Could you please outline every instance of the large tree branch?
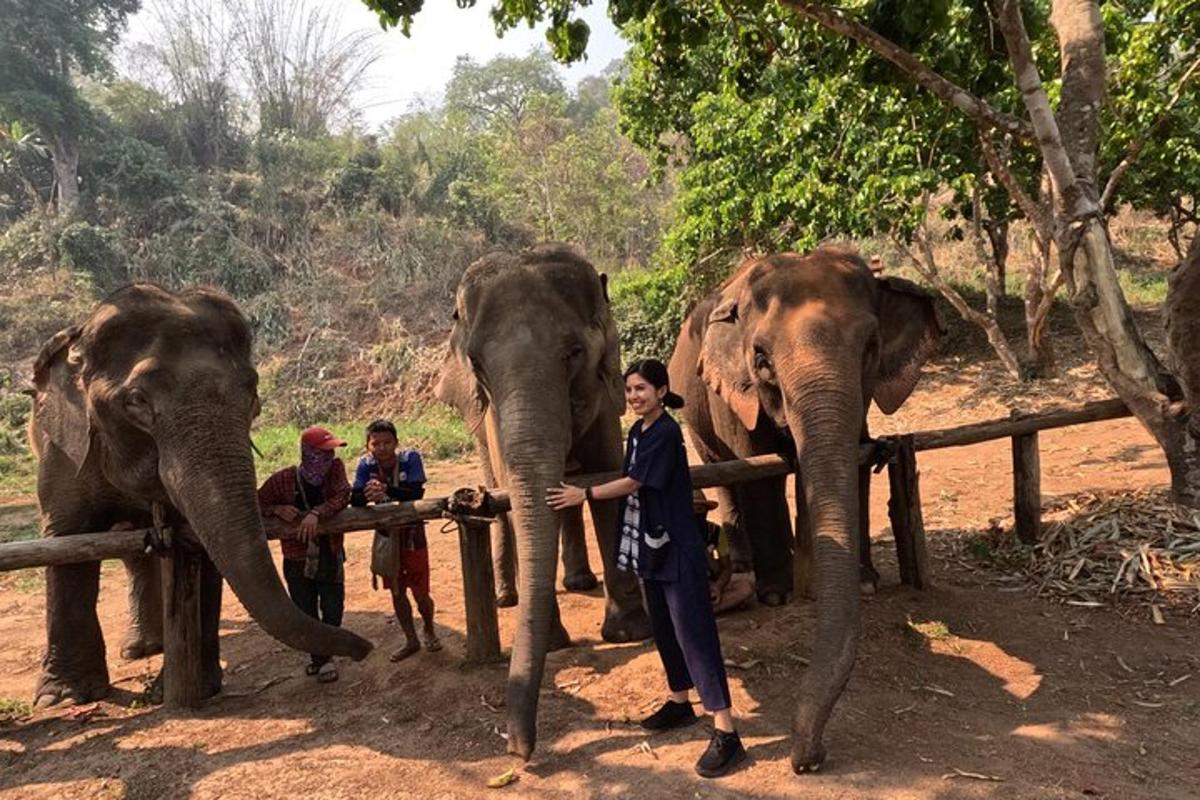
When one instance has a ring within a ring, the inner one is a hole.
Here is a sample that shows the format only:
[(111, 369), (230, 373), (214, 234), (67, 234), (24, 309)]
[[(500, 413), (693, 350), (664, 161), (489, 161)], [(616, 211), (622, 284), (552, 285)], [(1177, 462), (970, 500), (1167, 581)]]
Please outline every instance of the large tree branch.
[(1034, 139), (1034, 131), (1026, 121), (996, 109), (981, 99), (943, 77), (904, 49), (860, 23), (848, 17), (840, 10), (821, 3), (802, 2), (802, 0), (778, 0), (781, 4), (831, 31), (853, 39), (900, 68), (915, 82), (951, 105), (959, 109), (985, 130), (1000, 130), (1026, 140)]
[(996, 151), (987, 135), (981, 133), (980, 138), (981, 149), (989, 169), (1000, 182), (1026, 217), (1034, 227), (1039, 240), (1048, 241), (1053, 237), (1053, 222), (1038, 204), (1023, 188)]
[(1172, 96), (1149, 127), (1139, 136), (1130, 141), (1124, 157), (1113, 170), (1107, 181), (1100, 199), (1100, 209), (1107, 209), (1111, 202), (1116, 189), (1123, 176), (1136, 160), (1147, 143), (1168, 120), (1170, 112), (1183, 96), (1183, 90), (1186, 84), (1200, 69), (1200, 58), (1196, 59), (1180, 79)]
[(1003, 33), (1018, 87), (1030, 116), (1039, 148), (1056, 193), (1072, 220), (1096, 213), (1097, 208), (1080, 189), (1074, 169), (1063, 143), (1058, 124), (1041, 81), (1021, 14), (1018, 0), (1000, 0), (997, 22)]

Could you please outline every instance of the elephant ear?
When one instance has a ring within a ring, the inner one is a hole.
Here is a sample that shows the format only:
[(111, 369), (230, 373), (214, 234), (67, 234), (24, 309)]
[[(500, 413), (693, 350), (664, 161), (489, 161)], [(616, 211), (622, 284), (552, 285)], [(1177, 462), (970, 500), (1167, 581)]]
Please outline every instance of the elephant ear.
[(611, 303), (608, 293), (608, 280), (605, 273), (599, 274), (604, 304), (596, 316), (596, 324), (604, 338), (605, 348), (598, 365), (598, 376), (600, 381), (606, 388), (610, 396), (610, 401), (618, 414), (623, 414), (626, 407), (624, 384), (621, 368), (619, 338), (616, 325), (611, 310)]
[(756, 428), (760, 410), (760, 401), (743, 352), (743, 343), (739, 324), (737, 298), (727, 296), (709, 313), (701, 347), (697, 371), (707, 386), (727, 403), (748, 431)]
[(90, 417), (80, 383), (81, 358), (77, 346), (81, 328), (73, 326), (57, 333), (44, 344), (34, 363), (35, 407), (35, 419), (40, 438), (40, 451), (44, 453), (51, 442), (65, 452), (79, 470), (88, 456), (93, 431)]
[(456, 408), (464, 417), (470, 433), (474, 434), (482, 422), (486, 408), (486, 397), (480, 389), (466, 361), (452, 347), (447, 355), (441, 377), (435, 386), (434, 393), (437, 399)]
[(914, 283), (895, 277), (877, 278), (880, 291), (877, 311), (881, 344), (878, 371), (873, 391), (875, 402), (885, 414), (893, 414), (910, 395), (921, 375), (921, 366), (936, 350), (945, 331), (937, 315), (932, 296)]

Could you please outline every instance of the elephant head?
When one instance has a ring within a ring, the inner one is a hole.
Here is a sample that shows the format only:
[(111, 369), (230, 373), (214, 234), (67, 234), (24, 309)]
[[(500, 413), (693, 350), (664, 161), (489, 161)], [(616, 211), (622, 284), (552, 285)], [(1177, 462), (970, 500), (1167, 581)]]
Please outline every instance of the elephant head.
[(528, 759), (535, 746), (537, 701), (553, 620), (558, 527), (557, 515), (546, 505), (545, 492), (561, 480), (572, 444), (605, 413), (615, 421), (624, 405), (615, 328), (607, 302), (605, 281), (585, 259), (563, 245), (545, 245), (518, 253), (493, 253), (469, 266), (458, 290), (447, 366), (437, 390), (439, 398), (458, 407), (472, 428), (482, 428), (494, 474), (509, 491), (520, 565), (520, 617), (512, 650), (508, 683), (508, 751)]
[(173, 293), (154, 285), (129, 285), (106, 299), (83, 325), (62, 330), (46, 343), (35, 363), (36, 399), (32, 438), (39, 455), (58, 447), (80, 470), (90, 461), (116, 490), (137, 502), (166, 504), (182, 513), (251, 616), (274, 638), (300, 651), (364, 658), (372, 645), (351, 632), (321, 624), (300, 612), (286, 595), (270, 556), (257, 503), (255, 474), (249, 435), (251, 421), (260, 409), (248, 322), (230, 299), (201, 288)]
[(794, 442), (815, 543), (819, 624), (812, 662), (804, 677), (794, 723), (793, 765), (799, 770), (819, 764), (823, 757), (821, 731), (852, 669), (858, 636), (858, 445), (872, 397), (884, 413), (893, 413), (914, 389), (923, 361), (932, 353), (943, 333), (930, 296), (914, 285), (896, 278), (875, 278), (856, 253), (825, 247), (809, 255), (781, 254), (746, 263), (690, 322), (701, 336), (698, 370), (705, 384), (732, 410), (748, 432), (765, 425), (785, 430)]

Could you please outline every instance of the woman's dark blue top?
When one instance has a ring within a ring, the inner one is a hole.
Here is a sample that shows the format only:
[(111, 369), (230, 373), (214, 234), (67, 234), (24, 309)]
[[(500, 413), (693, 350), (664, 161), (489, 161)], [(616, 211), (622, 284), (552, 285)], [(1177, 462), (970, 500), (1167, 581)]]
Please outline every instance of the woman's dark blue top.
[[(677, 581), (681, 569), (689, 569), (702, 576), (706, 574), (704, 546), (693, 512), (693, 488), (688, 467), (682, 432), (677, 422), (665, 412), (644, 431), (641, 418), (633, 424), (628, 435), (623, 474), (641, 483), (638, 493), (640, 508), (639, 527), (643, 535), (660, 536), (665, 529), (671, 541), (650, 557), (646, 548), (642, 548), (637, 571), (643, 578), (665, 581)], [(619, 520), (625, 517), (627, 500), (622, 498)]]

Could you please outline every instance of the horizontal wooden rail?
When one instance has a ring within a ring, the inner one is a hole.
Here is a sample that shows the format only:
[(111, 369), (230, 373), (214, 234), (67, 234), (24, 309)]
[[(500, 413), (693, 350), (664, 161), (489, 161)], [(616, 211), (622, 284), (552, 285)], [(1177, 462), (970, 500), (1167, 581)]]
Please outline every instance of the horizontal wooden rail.
[[(916, 451), (959, 446), (1029, 434), (1048, 429), (1131, 416), (1131, 412), (1120, 399), (1113, 398), (1051, 409), (1029, 414), (1015, 414), (1010, 418), (912, 434)], [(81, 534), (0, 545), (0, 571), (136, 556), (142, 553), (147, 530), (133, 530)], [(320, 525), (320, 533), (345, 533), (444, 517), (448, 507), (448, 498), (435, 498), (363, 508), (349, 508)], [(746, 459), (691, 466), (692, 482), (698, 489), (787, 475), (795, 470), (792, 460), (781, 455), (763, 455)], [(264, 523), (268, 539), (278, 539), (294, 530), (294, 526), (271, 518)], [(570, 477), (569, 481), (582, 486), (595, 485), (616, 478), (619, 472)], [(497, 488), (490, 493), (490, 509), (495, 512), (508, 511), (508, 494)], [(872, 445), (861, 445), (860, 464), (871, 458)]]
[(960, 446), (1033, 433), (1038, 431), (1086, 423), (1129, 417), (1133, 415), (1121, 399), (1113, 398), (1066, 406), (1059, 406), (1043, 411), (1028, 414), (1016, 412), (1008, 419), (993, 420), (944, 429), (913, 433), (916, 451), (920, 451)]

